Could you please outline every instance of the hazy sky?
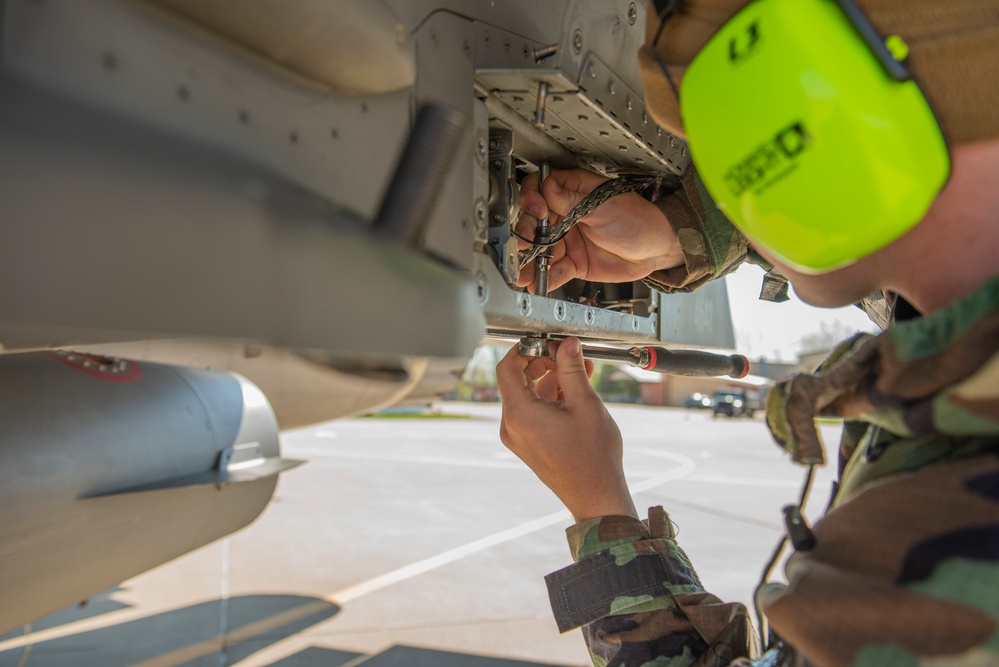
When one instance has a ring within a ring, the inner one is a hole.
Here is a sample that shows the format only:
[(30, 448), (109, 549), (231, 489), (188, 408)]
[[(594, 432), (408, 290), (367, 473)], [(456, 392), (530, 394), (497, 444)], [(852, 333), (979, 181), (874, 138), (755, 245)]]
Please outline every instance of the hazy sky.
[(842, 327), (850, 333), (862, 330), (876, 332), (877, 328), (859, 308), (821, 309), (809, 306), (798, 299), (791, 289), (791, 301), (778, 304), (758, 300), (764, 272), (758, 266), (744, 265), (738, 271), (726, 277), (737, 344), (737, 351), (754, 359), (762, 356), (771, 360), (796, 360), (802, 336), (821, 331), (824, 322), (827, 329), (831, 327)]

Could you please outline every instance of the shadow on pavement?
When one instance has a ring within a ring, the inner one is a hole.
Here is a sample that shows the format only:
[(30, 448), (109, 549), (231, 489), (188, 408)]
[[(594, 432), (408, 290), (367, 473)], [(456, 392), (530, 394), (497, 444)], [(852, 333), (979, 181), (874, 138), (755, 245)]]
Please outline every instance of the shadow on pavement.
[[(393, 646), (385, 651), (357, 662), (357, 667), (559, 667), (548, 663), (539, 663), (513, 660), (405, 646)], [(270, 667), (341, 667), (351, 661), (359, 658), (360, 654), (350, 653), (324, 648), (311, 647), (303, 651), (271, 664)]]
[[(31, 623), (30, 628), (31, 632), (46, 630), (125, 609), (132, 606), (109, 598), (124, 589), (116, 587), (93, 597), (76, 605), (67, 608)], [(0, 642), (21, 637), (24, 633), (24, 628), (19, 628), (0, 636)]]
[(362, 654), (317, 647), (311, 647), (273, 663), (268, 667), (340, 667), (362, 656)]
[[(49, 640), (27, 647), (0, 652), (0, 667), (76, 667), (84, 664), (105, 667), (126, 667), (148, 663), (163, 667), (196, 667), (234, 663), (256, 652), (333, 616), (339, 611), (339, 606), (317, 598), (288, 595), (250, 595), (210, 601), (86, 632)], [(73, 613), (69, 610), (59, 614)]]

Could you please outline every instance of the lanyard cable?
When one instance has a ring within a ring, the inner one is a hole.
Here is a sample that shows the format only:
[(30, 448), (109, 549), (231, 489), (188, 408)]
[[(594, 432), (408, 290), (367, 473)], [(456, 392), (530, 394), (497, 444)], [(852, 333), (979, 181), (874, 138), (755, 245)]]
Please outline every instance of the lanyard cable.
[[(761, 646), (764, 650), (776, 642), (777, 637), (770, 632), (769, 625), (761, 609), (759, 601), (759, 591), (766, 585), (773, 570), (780, 558), (789, 539), (788, 531), (786, 530), (773, 552), (761, 575), (759, 583), (755, 589), (753, 603), (759, 626)], [(809, 495), (814, 475), (814, 465), (809, 465), (805, 477), (797, 506), (790, 506), (785, 509), (785, 518), (789, 515), (789, 510), (800, 516)]]

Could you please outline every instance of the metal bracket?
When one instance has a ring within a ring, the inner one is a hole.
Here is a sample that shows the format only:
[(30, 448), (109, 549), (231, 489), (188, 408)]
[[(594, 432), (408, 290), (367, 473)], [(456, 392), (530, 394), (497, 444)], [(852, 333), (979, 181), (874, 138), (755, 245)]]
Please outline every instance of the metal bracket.
[[(486, 315), (488, 336), (520, 336), (527, 332), (535, 334), (571, 335), (623, 343), (658, 342), (659, 315), (655, 307), (647, 318), (588, 305), (510, 290), (494, 265), (484, 255), (477, 259), (475, 272), (479, 298)], [(658, 294), (653, 292), (653, 300), (657, 302)]]
[(489, 150), (489, 173), (490, 183), (489, 192), (488, 225), (489, 251), (499, 271), (508, 285), (515, 287), (519, 271), (519, 263), (516, 239), (510, 234), (510, 226), (516, 220), (519, 209), (519, 190), (515, 178), (513, 160), (513, 132), (499, 123), (494, 122), (490, 127), (488, 146)]

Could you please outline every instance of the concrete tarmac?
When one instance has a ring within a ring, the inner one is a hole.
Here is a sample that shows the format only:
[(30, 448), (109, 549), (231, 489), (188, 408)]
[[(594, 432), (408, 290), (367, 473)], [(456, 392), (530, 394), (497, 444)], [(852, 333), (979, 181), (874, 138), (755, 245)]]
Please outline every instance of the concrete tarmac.
[[(581, 666), (591, 664), (578, 631), (559, 636), (550, 612), (543, 576), (570, 563), (563, 530), (572, 523), (556, 497), (498, 442), (499, 404), (444, 403), (439, 408), (451, 418), (375, 418), (347, 419), (283, 435), (284, 455), (309, 462), (283, 476), (272, 504), (256, 522), (239, 533), (129, 581), (89, 601), (0, 638), (0, 667), (136, 666), (343, 667), (528, 667), (534, 665)], [(725, 599), (749, 602), (762, 568), (781, 533), (781, 507), (796, 500), (804, 473), (774, 446), (761, 420), (712, 418), (708, 412), (633, 406), (610, 406), (625, 438), (627, 476), (640, 508), (662, 503), (679, 527), (679, 538), (708, 590)], [(833, 471), (829, 465), (819, 473), (807, 511), (814, 520), (825, 506)], [(834, 460), (839, 428), (830, 424), (821, 431)]]

